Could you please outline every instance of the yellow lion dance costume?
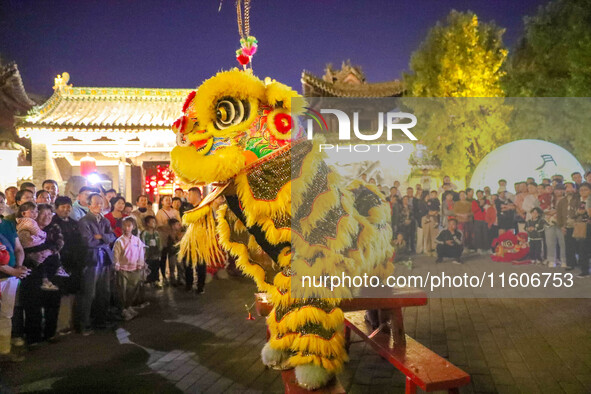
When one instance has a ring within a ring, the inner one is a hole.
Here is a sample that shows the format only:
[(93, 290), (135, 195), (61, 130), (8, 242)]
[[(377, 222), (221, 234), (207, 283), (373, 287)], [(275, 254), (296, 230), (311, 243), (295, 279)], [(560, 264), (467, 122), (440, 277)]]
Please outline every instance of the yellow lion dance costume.
[[(219, 244), (236, 258), (237, 267), (254, 279), (259, 290), (267, 293), (274, 308), (266, 320), (271, 336), (261, 353), (264, 364), (282, 369), (294, 367), (297, 381), (303, 388), (314, 389), (326, 385), (347, 359), (343, 331), (344, 316), (338, 305), (342, 299), (355, 296), (349, 288), (292, 289), (292, 278), (298, 271), (310, 275), (387, 275), (393, 271), (389, 206), (376, 188), (357, 182), (344, 189), (338, 176), (324, 161), (317, 144), (306, 139), (297, 119), (303, 108), (292, 108), (292, 99), (301, 97), (288, 86), (272, 81), (263, 82), (249, 72), (235, 69), (217, 74), (188, 96), (183, 109), (184, 114), (173, 126), (178, 145), (171, 151), (171, 164), (178, 177), (191, 184), (213, 184), (218, 187), (195, 209), (186, 213), (183, 219), (188, 228), (181, 244), (181, 254), (199, 262), (216, 261)], [(225, 194), (227, 205), (221, 206), (214, 216), (210, 203), (220, 194)], [(261, 262), (261, 250), (274, 262), (266, 265)]]

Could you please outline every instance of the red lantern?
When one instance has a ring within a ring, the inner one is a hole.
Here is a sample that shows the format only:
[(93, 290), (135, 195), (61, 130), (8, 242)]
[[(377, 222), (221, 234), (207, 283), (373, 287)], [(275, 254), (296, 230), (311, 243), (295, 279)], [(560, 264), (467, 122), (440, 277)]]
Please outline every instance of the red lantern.
[(96, 172), (97, 165), (96, 164), (96, 160), (92, 157), (87, 154), (87, 155), (80, 160), (80, 173), (82, 176), (86, 176), (90, 174), (91, 173)]

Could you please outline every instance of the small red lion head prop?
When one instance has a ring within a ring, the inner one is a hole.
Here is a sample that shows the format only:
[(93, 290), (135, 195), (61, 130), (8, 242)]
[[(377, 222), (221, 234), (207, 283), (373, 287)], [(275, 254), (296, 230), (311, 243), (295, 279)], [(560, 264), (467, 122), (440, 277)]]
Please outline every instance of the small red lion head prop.
[(495, 247), (495, 252), (491, 257), (492, 261), (505, 262), (510, 262), (522, 260), (528, 256), (529, 250), (528, 238), (527, 233), (522, 232), (515, 235), (513, 231), (507, 231), (494, 240), (492, 246)]

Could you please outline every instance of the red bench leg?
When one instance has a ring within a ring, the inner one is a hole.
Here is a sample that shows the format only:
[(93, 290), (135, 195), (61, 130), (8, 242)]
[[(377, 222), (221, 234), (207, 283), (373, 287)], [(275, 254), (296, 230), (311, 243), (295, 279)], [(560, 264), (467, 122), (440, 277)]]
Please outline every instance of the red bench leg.
[(411, 377), (406, 377), (406, 381), (405, 394), (416, 394), (416, 390), (417, 386), (415, 384), (410, 378)]
[(391, 327), (391, 333), (392, 347), (397, 347), (397, 348), (406, 346), (406, 338), (403, 320), (402, 309), (400, 308), (395, 308), (390, 311)]

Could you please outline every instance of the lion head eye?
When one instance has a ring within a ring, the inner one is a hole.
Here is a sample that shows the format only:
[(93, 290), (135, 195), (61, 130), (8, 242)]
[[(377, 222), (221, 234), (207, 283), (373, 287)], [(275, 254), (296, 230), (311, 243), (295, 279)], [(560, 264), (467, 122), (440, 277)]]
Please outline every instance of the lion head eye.
[(220, 99), (216, 105), (216, 113), (215, 126), (219, 131), (238, 124), (249, 117), (250, 110), (250, 103), (246, 100), (241, 100), (230, 97), (224, 97)]

